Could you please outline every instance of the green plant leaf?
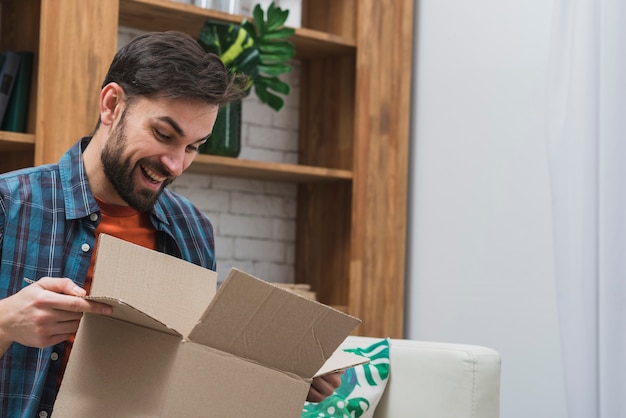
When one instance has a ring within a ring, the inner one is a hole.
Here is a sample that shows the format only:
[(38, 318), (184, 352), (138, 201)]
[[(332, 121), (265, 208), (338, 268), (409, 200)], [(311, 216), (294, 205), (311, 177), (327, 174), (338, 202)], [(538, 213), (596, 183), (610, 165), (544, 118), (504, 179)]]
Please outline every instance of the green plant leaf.
[[(261, 55), (262, 59), (261, 60), (262, 64), (269, 65), (276, 63), (276, 64), (280, 64), (284, 62), (285, 60), (285, 55), (283, 54), (263, 54)], [(291, 72), (292, 68), (291, 66), (287, 64), (282, 64), (289, 67), (289, 72), (290, 70)]]
[(286, 95), (290, 94), (291, 90), (290, 86), (286, 83), (281, 81), (276, 78), (277, 82), (272, 85), (272, 90), (276, 91), (277, 92)]
[(282, 81), (277, 77), (273, 77), (271, 78), (267, 77), (263, 77), (258, 79), (256, 84), (260, 86), (264, 86), (265, 88), (270, 89), (278, 93), (285, 94), (289, 94), (291, 90), (290, 86), (286, 83)]
[(281, 109), (284, 105), (284, 100), (280, 97), (268, 91), (267, 87), (261, 84), (255, 84), (254, 86), (255, 92), (261, 101), (267, 104), (275, 110), (277, 111)]
[[(260, 34), (265, 32), (265, 28), (264, 13), (259, 3), (254, 7), (253, 12), (253, 16), (254, 24)], [(270, 6), (271, 8), (273, 5), (273, 1)]]
[(259, 50), (261, 53), (274, 54), (278, 53), (283, 55), (288, 56), (288, 60), (292, 58), (295, 52), (293, 44), (286, 42), (272, 42), (274, 43), (259, 45)]
[(271, 76), (275, 76), (289, 72), (292, 70), (292, 67), (286, 64), (277, 64), (267, 65), (259, 64), (258, 67), (260, 73), (265, 73)]
[(294, 34), (296, 30), (289, 28), (284, 27), (271, 32), (269, 31), (259, 36), (261, 42), (266, 42), (270, 41), (283, 39), (288, 38)]
[(238, 25), (210, 19), (206, 21), (197, 40), (206, 51), (215, 53), (220, 56), (230, 72), (246, 74), (254, 88), (255, 92), (261, 101), (276, 110), (280, 110), (284, 105), (284, 100), (274, 93), (289, 94), (291, 89), (288, 84), (280, 80), (278, 76), (294, 70), (292, 66), (287, 63), (295, 56), (295, 47), (288, 40), (296, 31), (292, 28), (283, 27), (289, 14), (288, 10), (279, 8), (272, 1), (266, 14), (258, 3), (254, 8), (252, 20), (245, 19)]
[(230, 67), (234, 72), (247, 74), (252, 77), (256, 76), (258, 73), (258, 65), (260, 61), (260, 56), (257, 49), (248, 49), (235, 59)]
[(275, 30), (281, 26), (285, 23), (287, 19), (289, 14), (289, 10), (282, 10), (279, 8), (275, 7), (273, 1), (268, 8), (267, 17), (267, 31), (271, 31)]

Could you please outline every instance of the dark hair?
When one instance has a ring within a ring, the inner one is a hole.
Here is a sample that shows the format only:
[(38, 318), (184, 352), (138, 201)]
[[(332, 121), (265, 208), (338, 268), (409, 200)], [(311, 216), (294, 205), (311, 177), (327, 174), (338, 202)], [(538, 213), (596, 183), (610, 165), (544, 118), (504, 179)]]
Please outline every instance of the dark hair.
[(102, 86), (103, 87), (112, 82), (116, 82), (124, 89), (127, 100), (131, 102), (138, 97), (165, 97), (175, 99), (193, 98), (202, 100), (209, 104), (221, 105), (243, 97), (243, 86), (245, 81), (229, 74), (222, 61), (217, 55), (207, 52), (190, 36), (185, 33), (174, 31), (146, 33), (133, 39), (116, 53)]

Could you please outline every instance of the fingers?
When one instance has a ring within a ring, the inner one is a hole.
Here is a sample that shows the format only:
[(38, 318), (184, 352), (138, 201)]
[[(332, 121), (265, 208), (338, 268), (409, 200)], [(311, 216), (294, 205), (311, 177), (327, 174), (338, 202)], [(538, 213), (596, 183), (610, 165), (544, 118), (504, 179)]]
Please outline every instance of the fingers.
[(81, 312), (86, 312), (99, 314), (106, 315), (111, 315), (113, 312), (113, 308), (109, 305), (101, 303), (90, 301), (82, 300), (88, 304), (80, 307)]
[(332, 373), (314, 378), (311, 385), (307, 399), (310, 402), (320, 402), (333, 393), (335, 389), (339, 387), (341, 383), (341, 378), (343, 371), (341, 372)]
[(80, 320), (84, 312), (103, 314), (112, 314), (112, 308), (108, 305), (90, 301), (83, 298), (86, 292), (68, 279), (58, 279), (45, 277), (27, 286), (15, 294), (0, 300), (0, 347), (7, 342), (18, 342), (24, 345), (36, 347), (45, 347), (65, 340), (71, 336), (77, 331)]
[(344, 372), (345, 371), (340, 371), (338, 372), (330, 373), (320, 377), (327, 383), (330, 384), (333, 388), (333, 390), (340, 386), (341, 382), (341, 378)]
[(81, 313), (85, 312), (109, 315), (112, 313), (112, 308), (108, 305), (100, 303), (89, 301), (82, 298), (86, 294), (85, 290), (81, 288), (69, 279), (65, 278), (60, 279), (56, 278), (45, 277), (30, 285), (41, 288), (47, 291), (37, 295), (34, 304), (40, 307), (63, 311)]
[(83, 296), (87, 293), (85, 290), (75, 284), (74, 282), (67, 278), (55, 278), (45, 277), (33, 283), (35, 285), (41, 287), (44, 289), (57, 293), (75, 296)]
[(75, 334), (78, 329), (79, 324), (79, 320), (72, 321), (54, 322), (37, 330), (35, 327), (36, 332), (32, 335), (32, 340), (30, 345), (41, 348), (59, 343), (66, 340)]
[(309, 402), (317, 403), (323, 401), (328, 395), (326, 396), (321, 393), (312, 385), (311, 386), (306, 400)]

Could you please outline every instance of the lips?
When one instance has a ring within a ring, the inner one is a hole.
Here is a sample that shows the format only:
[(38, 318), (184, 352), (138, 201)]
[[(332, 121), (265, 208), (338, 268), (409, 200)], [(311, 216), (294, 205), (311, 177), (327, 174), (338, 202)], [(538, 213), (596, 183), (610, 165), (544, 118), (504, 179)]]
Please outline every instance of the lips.
[(152, 182), (155, 183), (161, 183), (167, 180), (167, 177), (165, 176), (160, 175), (156, 172), (150, 168), (144, 165), (140, 165), (140, 167), (145, 176)]

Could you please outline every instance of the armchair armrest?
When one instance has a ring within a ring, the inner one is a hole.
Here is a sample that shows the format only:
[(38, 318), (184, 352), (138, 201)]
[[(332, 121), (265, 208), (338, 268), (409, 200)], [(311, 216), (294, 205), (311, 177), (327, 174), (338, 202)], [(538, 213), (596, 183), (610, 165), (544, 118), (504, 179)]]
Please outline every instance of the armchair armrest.
[[(472, 345), (418, 341), (398, 339), (390, 339), (390, 378), (383, 396), (375, 412), (375, 418), (420, 417), (453, 418), (499, 418), (499, 413), (501, 356), (491, 348)], [(370, 344), (377, 338), (349, 336), (341, 347), (346, 348)]]

